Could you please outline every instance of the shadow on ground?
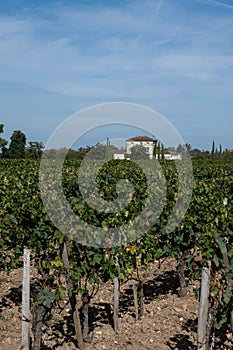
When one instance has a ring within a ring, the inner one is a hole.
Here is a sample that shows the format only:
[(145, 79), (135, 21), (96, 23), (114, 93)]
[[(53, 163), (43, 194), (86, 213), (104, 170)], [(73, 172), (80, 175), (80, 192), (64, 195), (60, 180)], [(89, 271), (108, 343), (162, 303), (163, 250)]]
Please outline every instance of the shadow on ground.
[[(154, 278), (147, 281), (143, 284), (144, 304), (149, 304), (158, 297), (163, 296), (169, 294), (178, 294), (179, 280), (176, 271), (167, 271), (160, 275), (159, 275)], [(133, 289), (128, 287), (121, 296), (120, 299), (120, 308), (119, 312), (123, 315), (130, 313), (134, 318), (134, 310)], [(131, 283), (137, 283), (136, 282)]]
[[(197, 345), (192, 341), (188, 335), (187, 335), (178, 334), (173, 337), (170, 338), (168, 343), (167, 344), (171, 350), (192, 350), (197, 349)], [(195, 333), (197, 332), (197, 319), (193, 320), (189, 319), (182, 327), (183, 330), (188, 332), (189, 334), (190, 332)]]
[[(155, 277), (145, 282), (143, 286), (144, 298), (144, 303), (148, 304), (154, 300), (154, 299), (169, 293), (174, 294), (178, 294), (179, 280), (176, 271), (167, 271), (162, 274)], [(66, 343), (73, 342), (77, 347), (77, 343), (74, 336), (74, 330), (73, 321), (71, 316), (67, 316), (60, 321), (55, 323), (52, 329), (51, 339), (56, 340), (56, 344), (53, 347), (43, 346), (42, 350), (54, 350)], [(113, 314), (113, 306), (106, 302), (101, 302), (99, 303), (93, 303), (89, 308), (89, 325), (90, 335), (98, 326), (109, 324), (114, 329)], [(126, 314), (135, 317), (134, 307), (133, 292), (132, 288), (127, 288), (120, 296), (119, 316), (123, 318)], [(172, 341), (180, 342), (179, 346), (186, 344), (186, 349), (190, 349), (187, 346), (188, 342), (184, 343), (185, 340), (179, 339)], [(67, 328), (67, 332), (63, 330)], [(184, 349), (184, 347), (180, 347), (180, 349)], [(81, 322), (82, 320), (82, 313), (81, 315)]]
[[(166, 271), (161, 274), (155, 275), (145, 282), (143, 286), (144, 300), (144, 304), (149, 304), (154, 300), (168, 294), (178, 294), (179, 288), (179, 280), (176, 271), (172, 270), (173, 271)], [(74, 335), (75, 333), (72, 316), (70, 315), (65, 316), (60, 315), (48, 329), (47, 335), (45, 330), (45, 342), (53, 345), (47, 345), (43, 344), (41, 348), (43, 350), (55, 350), (65, 344), (74, 344), (78, 349), (78, 344)], [(89, 323), (90, 335), (98, 327), (102, 325), (109, 325), (113, 328), (114, 327), (113, 318), (113, 308), (111, 304), (107, 302), (94, 302), (89, 308)], [(129, 315), (135, 317), (133, 294), (132, 286), (129, 286), (120, 296), (120, 305), (119, 312), (120, 318)], [(0, 313), (3, 308), (8, 308), (12, 306), (12, 303), (17, 306), (21, 306), (22, 294), (22, 287), (21, 285), (17, 287), (12, 287), (0, 302)], [(170, 341), (167, 345), (172, 349), (187, 350), (196, 348), (187, 335), (178, 334), (171, 338)], [(196, 322), (190, 320), (184, 324), (183, 329), (189, 333), (191, 329), (196, 333)], [(34, 291), (37, 284), (33, 282), (30, 290)], [(132, 280), (132, 284), (137, 282)], [(81, 315), (81, 323), (82, 321), (82, 313)]]
[(18, 286), (20, 287), (14, 287), (10, 288), (8, 292), (0, 301), (0, 315), (3, 309), (4, 308), (11, 308), (13, 303), (16, 306), (21, 306), (22, 304), (22, 285)]

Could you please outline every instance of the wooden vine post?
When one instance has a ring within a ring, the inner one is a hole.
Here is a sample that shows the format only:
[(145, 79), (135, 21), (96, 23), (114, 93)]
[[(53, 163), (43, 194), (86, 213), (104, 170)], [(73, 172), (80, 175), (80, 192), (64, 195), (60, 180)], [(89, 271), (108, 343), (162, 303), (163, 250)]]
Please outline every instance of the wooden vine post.
[(79, 347), (80, 350), (84, 350), (83, 336), (82, 331), (80, 317), (78, 306), (76, 303), (76, 298), (74, 293), (73, 292), (73, 286), (71, 280), (71, 275), (69, 261), (67, 245), (67, 241), (65, 241), (62, 246), (61, 250), (62, 260), (67, 273), (66, 278), (69, 300), (71, 305), (73, 320), (74, 320), (75, 332)]
[[(117, 334), (119, 331), (119, 308), (120, 290), (120, 279), (118, 275), (117, 273), (117, 275), (114, 279), (114, 298), (113, 313), (113, 317), (114, 329)], [(116, 253), (115, 257), (116, 261), (116, 266), (118, 270), (119, 267), (119, 253)], [(122, 240), (121, 234), (122, 233), (118, 232), (118, 238), (116, 235), (117, 241), (117, 243), (120, 244)]]
[(135, 305), (135, 319), (136, 321), (141, 320), (144, 314), (144, 297), (143, 284), (143, 280), (140, 278), (138, 266), (138, 259), (142, 260), (142, 258), (140, 255), (139, 259), (136, 256), (135, 263), (135, 268), (137, 276), (137, 281), (133, 285), (134, 307)]
[[(225, 267), (226, 273), (228, 273), (230, 269), (230, 266), (228, 257), (228, 253), (227, 244), (229, 243), (227, 237), (225, 237), (225, 248), (223, 252), (223, 256)], [(233, 309), (231, 304), (230, 320), (231, 326), (231, 330), (233, 333)], [(228, 199), (226, 196), (223, 201), (223, 205), (226, 207), (228, 203)], [(228, 279), (228, 285), (232, 285), (232, 278)], [(225, 216), (228, 217), (228, 213), (226, 210)]]
[(30, 250), (28, 249), (24, 249), (24, 258), (23, 275), (22, 296), (22, 339), (21, 350), (29, 350), (30, 348)]
[(134, 299), (135, 315), (135, 319), (137, 322), (139, 318), (138, 303), (138, 290), (137, 286), (138, 287), (137, 283), (134, 283), (133, 286), (133, 293)]
[(89, 333), (89, 308), (90, 298), (88, 294), (89, 293), (85, 293), (82, 297), (82, 303), (83, 303), (82, 307), (83, 315), (83, 340), (86, 342), (90, 342), (91, 340)]
[(198, 350), (208, 350), (209, 344), (209, 339), (207, 339), (207, 326), (208, 320), (209, 306), (209, 302), (210, 280), (210, 268), (204, 267), (202, 269), (201, 288), (200, 301), (199, 305), (198, 326), (197, 334), (198, 336)]
[(138, 284), (138, 290), (139, 306), (139, 311), (138, 315), (139, 319), (143, 319), (142, 318), (144, 314), (144, 297), (143, 286), (143, 282), (141, 279)]
[[(120, 285), (119, 278), (117, 275), (114, 279), (114, 310), (113, 314), (114, 324), (114, 329), (117, 334), (119, 330), (119, 297)], [(117, 253), (116, 258), (116, 266), (119, 266), (119, 262), (118, 259), (119, 257)]]
[(186, 271), (189, 256), (189, 252), (187, 251), (186, 251), (180, 256), (178, 264), (177, 269), (180, 285), (179, 296), (182, 297), (186, 296), (187, 294), (188, 288), (185, 276), (185, 269)]
[(133, 286), (134, 308), (135, 306), (135, 321), (141, 320), (144, 314), (144, 298), (143, 285), (143, 281), (139, 280), (139, 282), (134, 283)]

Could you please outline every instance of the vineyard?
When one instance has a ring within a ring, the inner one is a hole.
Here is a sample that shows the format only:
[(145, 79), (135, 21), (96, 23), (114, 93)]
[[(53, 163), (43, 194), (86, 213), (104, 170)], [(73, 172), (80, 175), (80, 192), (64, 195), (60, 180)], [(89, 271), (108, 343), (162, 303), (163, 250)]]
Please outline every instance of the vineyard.
[[(134, 317), (136, 322), (142, 320), (145, 310), (146, 275), (153, 263), (158, 265), (166, 260), (174, 262), (179, 282), (179, 299), (185, 298), (191, 285), (197, 285), (195, 291), (197, 300), (201, 300), (201, 285), (206, 273), (210, 283), (207, 302), (207, 318), (205, 324), (205, 339), (195, 347), (202, 350), (220, 349), (221, 340), (233, 333), (233, 298), (232, 294), (233, 268), (233, 162), (210, 161), (193, 161), (193, 188), (192, 197), (182, 221), (172, 230), (166, 230), (172, 213), (188, 201), (186, 191), (179, 197), (179, 173), (172, 161), (162, 161), (160, 167), (145, 175), (137, 165), (130, 161), (108, 161), (98, 172), (97, 191), (103, 200), (110, 203), (115, 201), (119, 192), (118, 183), (124, 179), (133, 185), (134, 191), (127, 205), (115, 213), (99, 210), (83, 199), (83, 193), (95, 191), (89, 184), (89, 173), (86, 174), (86, 180), (81, 191), (78, 181), (80, 162), (66, 161), (63, 166), (62, 181), (64, 195), (72, 210), (80, 220), (70, 222), (74, 229), (65, 234), (53, 224), (41, 199), (41, 189), (39, 185), (40, 161), (22, 160), (1, 160), (0, 185), (0, 270), (10, 274), (23, 266), (24, 248), (30, 249), (31, 255), (31, 263), (37, 276), (30, 293), (31, 307), (31, 350), (43, 349), (43, 335), (50, 326), (52, 321), (53, 310), (60, 307), (61, 303), (68, 298), (77, 348), (84, 349), (91, 341), (90, 316), (90, 304), (93, 299), (97, 300), (101, 289), (113, 282), (112, 304), (110, 308), (112, 327), (117, 334), (121, 331), (119, 319), (120, 287), (130, 283), (134, 304)], [(61, 225), (65, 222), (65, 207), (56, 206), (58, 199), (55, 194), (48, 204)], [(56, 162), (49, 160), (48, 169), (54, 169), (53, 173), (47, 172), (52, 184), (53, 175), (56, 171)], [(41, 178), (42, 196), (51, 190)], [(119, 237), (114, 238), (115, 245), (107, 232), (119, 233)], [(156, 210), (157, 221), (151, 226), (153, 214), (150, 209)], [(147, 184), (148, 175), (153, 186)], [(199, 340), (204, 329), (199, 331)], [(130, 228), (129, 232), (125, 230), (127, 224)], [(202, 321), (199, 314), (199, 326)], [(154, 343), (151, 348), (158, 348)]]

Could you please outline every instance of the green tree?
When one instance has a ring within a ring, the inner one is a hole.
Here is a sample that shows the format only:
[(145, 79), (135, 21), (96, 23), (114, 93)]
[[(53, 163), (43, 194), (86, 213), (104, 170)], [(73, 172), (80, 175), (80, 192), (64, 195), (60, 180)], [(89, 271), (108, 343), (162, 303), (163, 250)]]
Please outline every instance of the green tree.
[(161, 146), (159, 141), (157, 148), (158, 160), (160, 160), (161, 156)]
[(21, 158), (25, 158), (25, 153), (26, 137), (24, 133), (19, 130), (15, 130), (17, 131), (14, 131), (11, 137), (11, 141), (9, 147), (9, 148), (7, 151), (7, 157), (9, 158), (13, 158), (17, 159)]
[(219, 154), (222, 155), (222, 145), (220, 144)]
[(189, 152), (190, 152), (192, 148), (191, 145), (192, 144), (186, 143), (185, 142), (186, 151)]
[(183, 144), (182, 146), (180, 143), (176, 149), (177, 153), (182, 154), (183, 154), (184, 150)]
[(165, 153), (164, 146), (162, 143), (162, 145), (161, 148), (162, 146), (161, 151), (161, 160), (164, 161), (165, 159)]
[[(0, 137), (0, 149), (2, 150), (2, 154), (5, 152), (6, 146), (8, 142), (4, 139)], [(2, 124), (0, 124), (0, 134), (3, 133), (4, 125)]]
[(87, 156), (89, 159), (100, 160), (108, 160), (112, 159), (113, 152), (117, 151), (116, 150), (116, 147), (112, 145), (110, 145), (110, 141), (108, 139), (106, 145), (98, 143), (93, 147), (92, 147), (90, 152), (88, 152)]
[(112, 159), (112, 151), (109, 138), (107, 138), (106, 144), (105, 148), (106, 146), (105, 154), (105, 158), (107, 161)]
[(79, 157), (79, 153), (78, 150), (70, 149), (69, 149), (67, 154), (66, 156), (66, 160), (76, 160), (80, 159)]
[(85, 147), (81, 147), (78, 149), (77, 149), (76, 153), (77, 159), (78, 159), (82, 160), (86, 155), (93, 147), (91, 146), (87, 146)]
[(188, 152), (191, 152), (191, 148), (192, 149), (190, 144), (189, 143), (185, 143), (184, 145), (179, 144), (176, 150), (177, 152), (178, 153), (183, 155)]
[(29, 148), (28, 146), (25, 150), (25, 157), (28, 158), (38, 159), (41, 158), (43, 151), (44, 146), (42, 142), (30, 141), (29, 144)]
[(212, 143), (211, 156), (213, 159), (215, 155), (215, 142), (213, 141)]
[(190, 154), (191, 158), (194, 159), (209, 159), (210, 157), (210, 153), (209, 151), (201, 150), (197, 148), (193, 148), (195, 149), (191, 149)]
[(149, 159), (149, 154), (147, 152), (146, 148), (144, 146), (140, 145), (136, 145), (131, 148), (131, 150), (130, 159), (132, 160), (145, 159)]
[(92, 148), (92, 149), (90, 153), (89, 152), (88, 157), (89, 159), (98, 160), (102, 160), (106, 159), (106, 146), (102, 144), (98, 143)]
[(153, 159), (156, 159), (157, 149), (157, 143), (156, 141), (153, 151)]

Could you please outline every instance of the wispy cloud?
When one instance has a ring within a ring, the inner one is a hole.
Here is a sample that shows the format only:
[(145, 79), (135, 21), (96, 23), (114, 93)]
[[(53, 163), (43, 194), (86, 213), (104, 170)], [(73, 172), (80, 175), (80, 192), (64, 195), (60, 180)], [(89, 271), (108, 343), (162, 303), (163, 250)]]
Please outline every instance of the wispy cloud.
[[(17, 19), (2, 17), (0, 25), (3, 38), (0, 42), (0, 51), (4, 54), (0, 55), (0, 64), (5, 68), (2, 77), (4, 79), (30, 81), (33, 74), (33, 83), (45, 88), (55, 88), (56, 84), (71, 86), (77, 80), (93, 78), (125, 80), (130, 79), (132, 74), (139, 75), (141, 79), (143, 72), (146, 79), (148, 78), (148, 72), (153, 75), (155, 69), (161, 78), (163, 73), (174, 72), (179, 74), (198, 78), (203, 72), (203, 80), (208, 76), (215, 76), (219, 69), (231, 67), (232, 50), (230, 46), (232, 36), (233, 26), (229, 26), (230, 19), (217, 19), (215, 15), (205, 19), (193, 16), (187, 21), (179, 24), (179, 18), (168, 15), (165, 28), (161, 21), (154, 21), (162, 11), (164, 1), (148, 2), (146, 6), (134, 6), (134, 12), (128, 12), (123, 8), (108, 8), (107, 6), (95, 9), (91, 7), (72, 8), (50, 8), (45, 10), (48, 18), (29, 18), (21, 21)], [(130, 4), (129, 9), (134, 5)]]
[[(162, 5), (164, 1), (165, 0), (158, 0), (157, 2), (156, 0), (154, 7), (155, 5), (155, 8), (153, 12), (152, 10), (152, 15), (147, 23), (149, 22), (152, 23), (155, 21), (158, 16)], [(138, 43), (139, 39), (140, 41), (144, 33), (144, 30), (141, 30), (138, 35), (135, 41), (135, 44)]]
[(233, 69), (233, 56), (214, 56), (196, 55), (198, 56), (190, 55), (167, 55), (155, 60), (154, 69), (168, 73), (174, 73), (178, 75), (186, 77), (190, 77), (194, 79), (200, 79), (208, 83), (208, 79), (217, 78), (220, 73), (221, 75), (223, 70), (228, 70), (228, 71)]
[(228, 0), (228, 3), (226, 0), (224, 1), (225, 0), (220, 1), (214, 0), (197, 0), (205, 4), (210, 5), (216, 7), (220, 7), (233, 10), (233, 5), (232, 0)]
[[(44, 101), (46, 92), (52, 98), (46, 100), (50, 113), (57, 95), (57, 109), (70, 110), (68, 105), (79, 107), (84, 103), (89, 104), (110, 100), (130, 100), (146, 104), (155, 109), (161, 108), (162, 113), (173, 111), (175, 117), (180, 118), (183, 100), (192, 101), (196, 105), (200, 96), (211, 103), (209, 109), (212, 114), (212, 105), (217, 101), (227, 99), (233, 88), (233, 48), (232, 44), (233, 32), (233, 15), (231, 1), (193, 0), (186, 2), (182, 0), (156, 0), (120, 2), (111, 7), (107, 1), (95, 2), (87, 4), (79, 2), (56, 2), (56, 5), (42, 1), (36, 8), (25, 0), (27, 4), (23, 9), (10, 14), (0, 11), (0, 87), (7, 87), (8, 99), (0, 98), (0, 105), (10, 101), (10, 92), (13, 101), (20, 87), (30, 86), (30, 90), (35, 90), (39, 100)], [(223, 105), (227, 118), (229, 113)], [(12, 103), (7, 112), (14, 108)], [(195, 122), (195, 114), (190, 118)], [(19, 108), (26, 109), (23, 103)]]

